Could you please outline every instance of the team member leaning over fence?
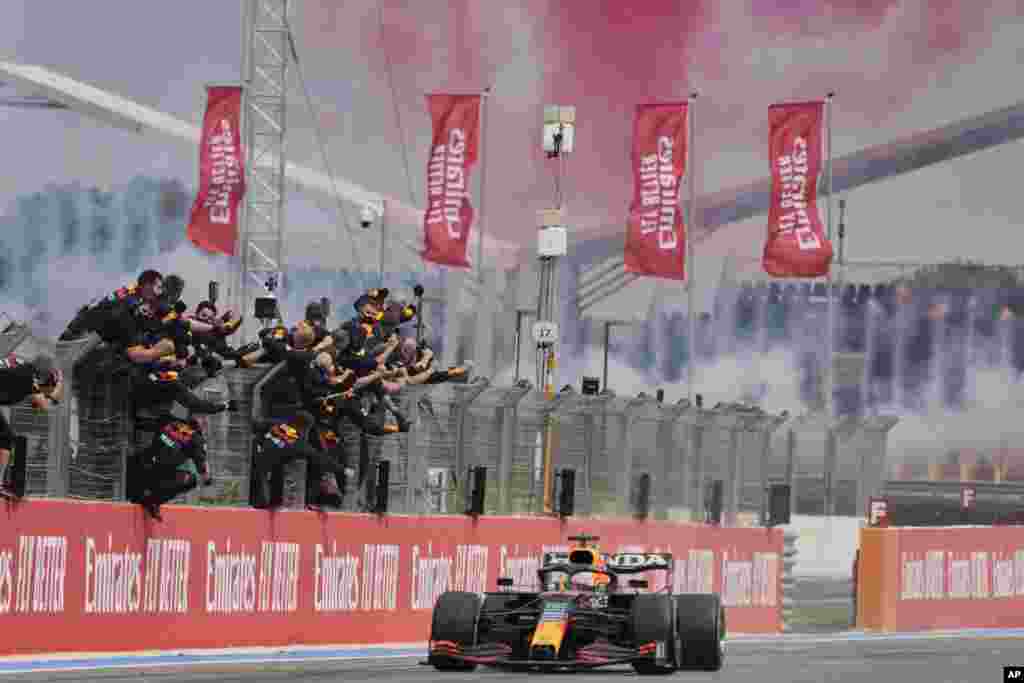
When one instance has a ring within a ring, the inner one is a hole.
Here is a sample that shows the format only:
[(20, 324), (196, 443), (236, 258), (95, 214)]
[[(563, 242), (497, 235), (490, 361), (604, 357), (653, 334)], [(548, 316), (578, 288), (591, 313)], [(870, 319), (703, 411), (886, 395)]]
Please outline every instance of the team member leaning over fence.
[(300, 389), (305, 381), (310, 366), (318, 355), (312, 348), (316, 338), (315, 330), (307, 321), (303, 320), (298, 323), (284, 339), (273, 335), (265, 344), (271, 351), (273, 358), (286, 363), (286, 371)]
[[(387, 358), (382, 354), (374, 357), (366, 350), (367, 332), (364, 326), (353, 319), (332, 333), (335, 343), (335, 362), (338, 367), (352, 372), (357, 378), (353, 387), (355, 391), (353, 399), (345, 405), (343, 412), (351, 417), (366, 434), (375, 435), (408, 431), (410, 424), (404, 414), (393, 405), (381, 400), (385, 388), (383, 383), (392, 379), (397, 373), (386, 368), (382, 362)], [(395, 428), (386, 422), (389, 411), (395, 418)]]
[(329, 333), (326, 327), (326, 312), (320, 302), (314, 301), (307, 304), (305, 311), (305, 316), (304, 320), (312, 329), (314, 333), (314, 341), (310, 345), (319, 351), (324, 349), (319, 348)]
[[(63, 379), (52, 358), (45, 355), (37, 356), (31, 363), (13, 355), (0, 361), (0, 406), (16, 406), (29, 397), (35, 410), (46, 410), (61, 400), (63, 389)], [(15, 435), (6, 417), (0, 411), (0, 496), (12, 497), (14, 493), (9, 471)]]
[[(462, 366), (453, 366), (446, 370), (438, 370), (434, 368), (435, 354), (424, 339), (418, 342), (413, 337), (405, 336), (401, 340), (396, 353), (389, 354), (386, 363), (390, 369), (400, 370), (392, 380), (401, 386), (455, 382), (464, 383), (468, 381), (472, 363), (467, 363)], [(413, 304), (399, 301), (389, 301), (384, 304), (381, 315), (375, 326), (376, 337), (390, 337), (401, 334), (402, 326), (414, 321), (419, 312)]]
[[(400, 412), (396, 417), (397, 425), (387, 422), (387, 408), (371, 393), (367, 393), (368, 388), (381, 381), (384, 375), (377, 370), (375, 359), (368, 358), (362, 348), (364, 331), (355, 321), (350, 321), (332, 332), (335, 364), (325, 363), (333, 356), (319, 357), (329, 371), (318, 378), (319, 386), (314, 383), (314, 391), (320, 394), (316, 411), (327, 424), (333, 424), (343, 452), (343, 462), (347, 464), (359, 462), (356, 486), (359, 501), (366, 504), (365, 489), (371, 469), (370, 449), (363, 447), (363, 435), (379, 436), (409, 429), (409, 423)], [(340, 388), (351, 386), (347, 391), (331, 386), (328, 378), (332, 376), (340, 377)]]
[(216, 376), (223, 366), (223, 361), (233, 362), (237, 366), (244, 366), (242, 359), (249, 353), (260, 350), (260, 345), (256, 343), (246, 345), (237, 349), (230, 346), (227, 341), (228, 337), (236, 332), (241, 326), (242, 318), (231, 311), (227, 311), (218, 319), (218, 312), (216, 306), (207, 300), (199, 303), (191, 319), (215, 327), (220, 322), (220, 328), (209, 332), (198, 332), (192, 334), (192, 343), (195, 350), (194, 359), (206, 372), (209, 377)]
[(156, 270), (145, 270), (139, 276), (135, 285), (120, 288), (110, 295), (96, 302), (84, 306), (70, 323), (60, 337), (60, 341), (71, 341), (83, 338), (91, 332), (95, 333), (107, 344), (118, 346), (127, 346), (135, 336), (135, 315), (138, 308), (145, 303), (155, 307), (163, 296), (163, 276)]
[[(188, 341), (180, 338), (180, 331), (171, 331), (170, 326), (183, 324), (176, 318), (158, 317), (158, 312), (148, 305), (139, 306), (137, 314), (139, 333), (136, 343), (125, 350), (125, 354), (132, 363), (132, 392), (136, 408), (146, 409), (172, 402), (177, 402), (194, 414), (216, 414), (235, 407), (232, 401), (211, 402), (197, 396), (191, 391), (202, 378), (186, 373), (188, 354)], [(179, 337), (176, 341), (171, 335)]]
[(189, 491), (199, 485), (200, 481), (208, 487), (212, 482), (207, 463), (206, 440), (199, 421), (195, 418), (183, 420), (168, 414), (160, 416), (151, 444), (136, 454), (129, 479), (128, 499), (141, 505), (152, 518), (162, 521), (160, 506)]
[(315, 449), (322, 452), (334, 467), (340, 492), (337, 497), (322, 494), (311, 485), (319, 480), (321, 473), (316, 463), (310, 463), (308, 499), (321, 506), (341, 507), (348, 467), (358, 458), (359, 439), (342, 440), (339, 423), (342, 419), (336, 410), (336, 400), (351, 400), (354, 396), (355, 375), (350, 371), (337, 369), (330, 354), (322, 351), (310, 366), (301, 389), (304, 409), (313, 416), (314, 422), (309, 435), (309, 443)]
[(341, 493), (338, 486), (338, 473), (342, 470), (322, 450), (314, 449), (310, 443), (310, 432), (314, 425), (314, 420), (311, 414), (306, 411), (299, 411), (290, 420), (271, 423), (267, 430), (257, 441), (255, 460), (253, 470), (253, 480), (256, 487), (258, 507), (267, 507), (270, 502), (270, 478), (275, 468), (297, 459), (306, 459), (310, 472), (316, 472), (320, 500), (340, 500)]
[(274, 326), (264, 328), (258, 332), (259, 343), (253, 348), (247, 348), (238, 361), (239, 367), (250, 367), (259, 363), (266, 363), (275, 364), (285, 359), (278, 356), (279, 352), (289, 344), (291, 332), (285, 325), (279, 324)]

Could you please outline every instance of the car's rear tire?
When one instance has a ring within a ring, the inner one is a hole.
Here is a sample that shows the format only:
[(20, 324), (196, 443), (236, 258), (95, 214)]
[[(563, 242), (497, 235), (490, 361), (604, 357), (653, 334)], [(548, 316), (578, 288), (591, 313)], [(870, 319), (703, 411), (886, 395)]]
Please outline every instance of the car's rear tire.
[(677, 621), (671, 596), (664, 594), (639, 594), (634, 599), (632, 606), (632, 622), (634, 639), (638, 646), (652, 642), (664, 642), (667, 649), (667, 663), (656, 663), (652, 661), (635, 661), (631, 664), (638, 675), (661, 675), (670, 674), (676, 671), (680, 655), (680, 643), (675, 625)]
[(675, 596), (677, 621), (677, 631), (682, 644), (682, 651), (679, 663), (680, 669), (703, 671), (720, 671), (723, 664), (723, 651), (722, 642), (725, 636), (725, 616), (720, 597), (715, 594), (685, 594)]
[[(438, 599), (433, 611), (430, 641), (448, 641), (464, 647), (476, 646), (478, 620), (481, 607), (481, 599), (477, 593), (451, 591), (443, 593)], [(430, 653), (427, 661), (439, 671), (475, 671), (476, 664)]]

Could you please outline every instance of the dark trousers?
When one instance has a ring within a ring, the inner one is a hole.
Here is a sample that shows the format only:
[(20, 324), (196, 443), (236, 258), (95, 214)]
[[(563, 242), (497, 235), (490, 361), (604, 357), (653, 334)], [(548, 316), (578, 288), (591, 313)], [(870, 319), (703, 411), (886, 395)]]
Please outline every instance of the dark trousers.
[(153, 381), (149, 379), (148, 373), (140, 374), (133, 383), (133, 398), (138, 409), (149, 409), (169, 403), (175, 402), (186, 408), (191, 414), (216, 414), (224, 411), (223, 404), (215, 403), (201, 398), (192, 393), (188, 384), (181, 380), (165, 382)]
[(252, 475), (262, 501), (270, 501), (270, 477), (274, 469), (297, 459), (307, 460), (308, 467), (307, 472), (314, 476), (307, 477), (318, 485), (321, 477), (326, 474), (334, 474), (337, 481), (343, 481), (343, 468), (325, 452), (314, 448), (307, 442), (299, 441), (289, 446), (281, 447), (265, 436), (258, 445)]
[(156, 462), (150, 459), (145, 451), (128, 462), (127, 497), (130, 502), (139, 504), (160, 506), (189, 491), (197, 486), (198, 482), (193, 475), (182, 470), (179, 465)]

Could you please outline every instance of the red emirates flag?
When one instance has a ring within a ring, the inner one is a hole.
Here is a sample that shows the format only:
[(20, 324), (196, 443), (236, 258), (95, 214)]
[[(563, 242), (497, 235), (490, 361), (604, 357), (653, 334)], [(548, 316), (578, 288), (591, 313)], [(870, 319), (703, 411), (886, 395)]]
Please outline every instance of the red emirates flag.
[(242, 90), (239, 86), (207, 87), (208, 100), (200, 145), (200, 175), (199, 190), (193, 205), (187, 232), (188, 240), (204, 250), (230, 255), (234, 255), (239, 227), (239, 207), (245, 192), (244, 156), (241, 141), (241, 112)]
[(638, 105), (634, 124), (632, 160), (634, 180), (634, 194), (629, 211), (624, 259), (626, 271), (641, 275), (678, 280), (685, 280), (685, 229), (679, 199), (679, 193), (686, 164), (687, 148), (687, 103), (666, 103)]
[(766, 273), (774, 277), (811, 278), (825, 276), (829, 271), (833, 256), (833, 247), (827, 238), (817, 205), (817, 184), (822, 163), (822, 125), (824, 105), (821, 101), (774, 105), (769, 108), (769, 155), (771, 162), (772, 184), (768, 223), (768, 233), (763, 254), (763, 266)]
[(468, 240), (475, 212), (470, 202), (470, 171), (478, 156), (479, 130), (481, 95), (427, 95), (427, 103), (432, 119), (433, 130), (431, 150), (427, 168), (427, 206), (424, 219), (424, 260), (442, 265), (463, 268), (470, 268), (467, 256)]

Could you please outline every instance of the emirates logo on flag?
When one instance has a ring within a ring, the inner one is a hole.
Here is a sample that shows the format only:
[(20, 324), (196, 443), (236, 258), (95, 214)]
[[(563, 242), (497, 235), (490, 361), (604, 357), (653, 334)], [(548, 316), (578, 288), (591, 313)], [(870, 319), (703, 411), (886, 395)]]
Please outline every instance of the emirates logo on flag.
[(465, 131), (457, 128), (450, 131), (447, 145), (438, 145), (433, 152), (428, 170), (428, 185), (429, 207), (426, 220), (428, 224), (444, 223), (447, 227), (449, 237), (457, 241), (461, 236), (461, 210), (463, 202), (469, 199), (465, 170)]
[(245, 193), (244, 157), (241, 140), (241, 114), (242, 88), (235, 86), (208, 88), (208, 101), (200, 145), (200, 176), (199, 189), (192, 208), (187, 234), (192, 243), (207, 251), (229, 255), (234, 255), (239, 225), (238, 209)]
[(634, 195), (629, 210), (624, 260), (626, 271), (640, 275), (679, 280), (685, 279), (685, 227), (679, 205), (679, 192), (687, 158), (687, 103), (682, 103), (638, 105), (634, 125), (633, 152)]
[(772, 175), (772, 189), (768, 220), (768, 232), (763, 254), (763, 266), (766, 273), (775, 277), (820, 277), (828, 273), (834, 255), (817, 207), (817, 184), (822, 163), (822, 122), (824, 105), (821, 101), (773, 105), (769, 109), (769, 156)]
[(470, 231), (475, 216), (470, 200), (470, 172), (477, 159), (481, 95), (429, 95), (427, 101), (433, 124), (431, 153), (427, 169), (427, 194), (428, 204), (424, 219), (424, 260), (446, 266), (468, 268), (467, 250)]

